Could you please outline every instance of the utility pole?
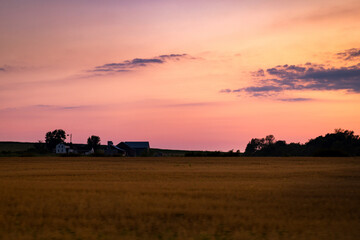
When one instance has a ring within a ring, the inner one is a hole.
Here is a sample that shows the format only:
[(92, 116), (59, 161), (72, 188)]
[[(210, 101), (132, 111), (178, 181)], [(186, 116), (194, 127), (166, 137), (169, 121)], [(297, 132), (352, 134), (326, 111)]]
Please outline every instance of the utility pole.
[(67, 134), (67, 136), (70, 136), (70, 144), (72, 144), (72, 134)]

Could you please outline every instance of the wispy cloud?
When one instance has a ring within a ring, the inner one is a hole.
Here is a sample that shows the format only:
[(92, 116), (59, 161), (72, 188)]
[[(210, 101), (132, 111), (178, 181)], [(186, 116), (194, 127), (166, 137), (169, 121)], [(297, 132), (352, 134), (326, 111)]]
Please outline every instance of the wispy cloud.
[(222, 89), (218, 92), (223, 93), (231, 93), (232, 91), (232, 90), (228, 88), (226, 89)]
[(174, 61), (178, 61), (184, 58), (189, 58), (191, 57), (187, 54), (169, 54), (165, 55), (161, 55), (156, 57), (150, 58), (133, 58), (135, 59), (114, 63), (107, 63), (103, 65), (97, 66), (92, 69), (88, 70), (88, 72), (126, 72), (142, 67), (146, 67), (155, 64), (163, 64), (170, 60)]
[[(25, 87), (37, 85), (38, 86), (49, 86), (62, 85), (65, 83), (70, 83), (82, 81), (88, 81), (91, 79), (95, 79), (98, 77), (104, 77), (104, 75), (109, 75), (124, 72), (128, 72), (136, 70), (140, 68), (149, 67), (153, 65), (160, 64), (164, 64), (171, 61), (175, 62), (183, 60), (198, 60), (202, 58), (192, 56), (188, 54), (184, 53), (185, 54), (166, 54), (160, 55), (156, 57), (150, 58), (136, 58), (128, 60), (121, 62), (107, 63), (102, 65), (96, 66), (90, 69), (79, 71), (78, 73), (65, 77), (49, 80), (29, 81), (27, 80), (19, 82), (8, 82), (0, 88), (0, 92), (5, 91), (23, 88)], [(27, 68), (21, 67), (16, 67), (5, 65), (0, 68), (0, 71), (6, 72), (20, 69), (22, 70)]]
[(217, 102), (191, 102), (189, 103), (179, 103), (164, 105), (166, 107), (173, 108), (194, 107), (199, 107), (212, 106), (220, 104)]
[(308, 101), (312, 101), (315, 99), (309, 98), (280, 98), (275, 100), (286, 102), (301, 102)]
[(266, 78), (259, 81), (258, 85), (231, 90), (228, 89), (224, 92), (245, 92), (250, 94), (257, 93), (268, 93), (268, 94), (280, 92), (288, 90), (345, 90), (352, 92), (360, 93), (360, 66), (357, 65), (349, 67), (333, 68), (325, 68), (318, 65), (308, 64), (303, 65), (286, 65), (274, 67), (275, 68), (266, 69), (267, 75), (274, 78)]
[[(2, 65), (0, 68), (0, 72), (8, 72), (10, 69), (10, 71), (15, 69), (13, 68), (15, 67), (11, 66), (4, 64), (6, 65)], [(18, 66), (17, 68), (19, 68)]]
[(353, 49), (344, 50), (346, 51), (337, 53), (338, 57), (345, 60), (352, 60), (360, 58), (360, 48), (351, 48)]
[(29, 106), (35, 108), (40, 108), (48, 110), (74, 110), (87, 109), (92, 107), (93, 106), (85, 105), (81, 105), (69, 106), (51, 105), (46, 105), (38, 104), (40, 105), (35, 105)]
[(263, 69), (259, 69), (259, 70), (252, 72), (251, 73), (252, 76), (255, 77), (261, 77), (265, 76), (265, 73)]
[[(222, 93), (245, 93), (255, 97), (276, 96), (281, 92), (297, 90), (327, 91), (332, 90), (343, 90), (354, 93), (360, 93), (360, 63), (351, 66), (341, 67), (331, 67), (320, 64), (316, 64), (307, 62), (309, 63), (297, 65), (288, 65), (290, 64), (280, 65), (266, 69), (260, 69), (255, 72), (251, 72), (251, 75), (256, 78), (256, 85), (235, 89), (223, 89), (219, 91)], [(360, 56), (360, 51), (354, 48), (335, 54), (342, 56), (346, 60), (352, 59)], [(286, 98), (277, 100), (284, 101), (294, 102), (297, 101), (308, 101), (313, 99), (301, 98)]]
[(12, 107), (0, 109), (0, 113), (7, 113), (36, 112), (45, 112), (43, 113), (52, 112), (70, 112), (85, 111), (89, 110), (91, 111), (95, 110), (99, 111), (113, 109), (135, 109), (146, 109), (155, 108), (153, 109), (162, 108), (192, 108), (214, 106), (224, 104), (224, 102), (185, 102), (172, 99), (143, 99), (145, 100), (124, 102), (112, 104), (98, 105), (56, 105), (38, 104), (23, 106), (16, 107)]
[(21, 111), (25, 110), (44, 111), (53, 111), (72, 110), (80, 110), (89, 109), (93, 107), (94, 106), (86, 105), (80, 105), (70, 106), (52, 105), (37, 104), (35, 105), (31, 105), (18, 107), (6, 108), (0, 109), (0, 112), (8, 112), (17, 111), (21, 110)]
[(272, 92), (278, 92), (283, 91), (283, 88), (279, 86), (267, 85), (263, 85), (265, 86), (254, 86), (243, 88), (232, 90), (232, 92), (242, 92), (242, 91), (254, 93)]

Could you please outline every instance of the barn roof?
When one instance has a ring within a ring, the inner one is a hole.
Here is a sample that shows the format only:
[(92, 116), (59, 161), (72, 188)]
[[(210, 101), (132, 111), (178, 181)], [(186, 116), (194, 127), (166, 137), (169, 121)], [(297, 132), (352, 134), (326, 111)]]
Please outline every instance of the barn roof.
[(66, 147), (64, 148), (69, 148), (71, 147), (67, 144), (62, 142), (58, 144), (57, 143), (56, 147), (63, 145)]
[(149, 142), (125, 142), (126, 146), (127, 145), (131, 148), (135, 149), (150, 148)]
[(109, 146), (119, 151), (125, 152), (125, 150), (118, 147), (114, 145), (111, 145)]

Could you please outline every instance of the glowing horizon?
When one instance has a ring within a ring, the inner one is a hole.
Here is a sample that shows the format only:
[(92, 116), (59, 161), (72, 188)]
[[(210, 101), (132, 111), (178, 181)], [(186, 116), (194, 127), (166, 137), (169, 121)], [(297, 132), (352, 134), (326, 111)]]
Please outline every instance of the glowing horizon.
[(50, 2), (43, 0), (29, 1), (1, 1), (0, 6), (0, 50), (0, 141), (33, 141), (44, 140), (46, 132), (61, 128), (73, 135), (73, 142), (84, 143), (90, 135), (99, 135), (104, 145), (108, 141), (118, 142), (122, 141), (147, 140), (153, 148), (196, 150), (243, 150), (250, 139), (273, 134), (276, 139), (303, 143), (311, 138), (331, 132), (336, 128), (348, 129), (360, 133), (360, 4), (356, 1), (293, 1), (275, 0), (237, 1), (233, 0), (217, 1), (167, 1), (163, 0), (145, 1), (72, 1)]

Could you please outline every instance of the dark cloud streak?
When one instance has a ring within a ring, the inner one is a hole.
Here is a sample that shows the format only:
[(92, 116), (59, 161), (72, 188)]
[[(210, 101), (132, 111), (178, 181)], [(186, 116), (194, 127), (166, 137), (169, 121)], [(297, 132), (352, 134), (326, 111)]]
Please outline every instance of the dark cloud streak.
[(346, 51), (337, 53), (337, 55), (340, 59), (349, 60), (353, 60), (357, 58), (360, 58), (360, 48), (351, 48), (353, 49), (344, 50)]
[(274, 93), (289, 90), (345, 90), (352, 92), (360, 93), (360, 67), (356, 66), (336, 68), (325, 68), (319, 65), (315, 65), (289, 66), (279, 66), (265, 70), (269, 75), (277, 77), (273, 79), (265, 78), (260, 81), (260, 86), (254, 86), (233, 90), (233, 92), (248, 92), (246, 93), (270, 92)]
[(165, 107), (175, 108), (177, 107), (181, 108), (190, 107), (201, 107), (217, 105), (220, 103), (214, 102), (192, 102), (190, 103), (181, 103), (165, 105)]
[(69, 106), (53, 105), (39, 104), (35, 104), (37, 105), (33, 105), (18, 107), (8, 108), (0, 109), (0, 112), (5, 112), (22, 111), (27, 110), (34, 111), (38, 110), (43, 111), (52, 111), (71, 110), (83, 110), (92, 108), (95, 106), (85, 105)]
[(310, 98), (280, 98), (276, 100), (279, 100), (277, 101), (290, 102), (298, 102), (311, 101), (315, 99)]
[[(318, 91), (344, 90), (350, 93), (360, 93), (360, 63), (351, 66), (339, 67), (333, 67), (320, 64), (309, 63), (297, 65), (280, 65), (266, 69), (261, 69), (255, 72), (251, 72), (251, 74), (256, 80), (256, 84), (252, 86), (236, 89), (224, 89), (219, 91), (222, 93), (244, 93), (256, 97), (276, 96), (280, 93), (288, 91), (299, 91), (303, 90)], [(360, 49), (354, 48), (336, 54), (337, 56), (341, 56), (344, 60), (353, 60), (358, 57), (360, 57)], [(284, 98), (276, 100), (283, 101), (293, 102), (300, 101), (309, 101), (313, 99), (305, 98)]]
[(163, 64), (169, 60), (175, 60), (177, 61), (181, 59), (190, 56), (187, 54), (169, 54), (167, 55), (162, 55), (152, 58), (135, 58), (131, 60), (127, 60), (122, 62), (116, 63), (108, 63), (103, 65), (97, 66), (87, 72), (128, 72), (135, 69), (142, 67), (145, 67), (152, 64)]

